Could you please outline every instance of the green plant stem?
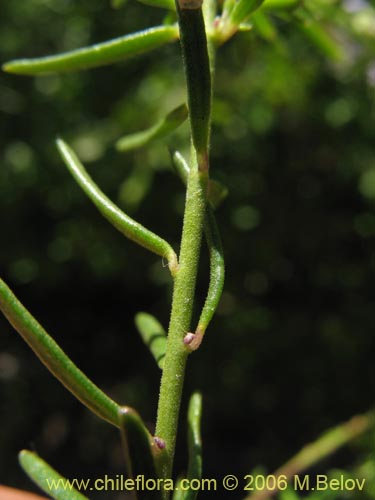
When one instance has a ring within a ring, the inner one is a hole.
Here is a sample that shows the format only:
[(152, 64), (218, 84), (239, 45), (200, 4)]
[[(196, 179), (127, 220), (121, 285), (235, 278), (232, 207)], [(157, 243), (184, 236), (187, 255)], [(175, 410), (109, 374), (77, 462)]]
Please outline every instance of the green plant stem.
[(195, 164), (195, 168), (191, 168), (188, 179), (183, 228), (182, 234), (179, 267), (175, 277), (171, 316), (169, 328), (167, 349), (161, 382), (156, 430), (156, 436), (163, 439), (166, 445), (166, 450), (160, 469), (164, 478), (171, 478), (179, 412), (183, 385), (185, 368), (188, 352), (182, 340), (188, 331), (189, 333), (195, 292), (195, 288), (205, 207), (207, 172), (199, 172)]
[(183, 8), (180, 4), (184, 0), (177, 0), (176, 3), (180, 34), (181, 50), (184, 63), (186, 82), (192, 143), (196, 151), (198, 160), (199, 170), (208, 170), (208, 156), (211, 115), (211, 74), (205, 26), (202, 9), (201, 7), (187, 8)]

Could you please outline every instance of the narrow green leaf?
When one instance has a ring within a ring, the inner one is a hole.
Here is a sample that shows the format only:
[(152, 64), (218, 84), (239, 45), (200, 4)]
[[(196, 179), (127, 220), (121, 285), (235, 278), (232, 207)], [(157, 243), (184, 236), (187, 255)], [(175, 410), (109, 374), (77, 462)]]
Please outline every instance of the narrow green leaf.
[(143, 341), (149, 349), (161, 370), (163, 367), (164, 359), (166, 351), (167, 341), (167, 335), (163, 327), (154, 316), (140, 311), (135, 317), (135, 323)]
[(300, 500), (300, 498), (297, 494), (294, 489), (290, 488), (285, 489), (287, 490), (280, 491), (279, 495), (278, 500)]
[[(138, 476), (143, 476), (146, 480), (151, 479), (157, 479), (156, 465), (154, 459), (154, 455), (153, 450), (156, 446), (155, 442), (137, 412), (130, 408), (126, 407), (121, 407), (119, 414), (120, 428), (126, 460), (128, 464), (129, 471), (129, 476), (135, 479)], [(146, 488), (137, 492), (137, 498), (140, 500), (162, 500), (162, 492), (157, 489), (150, 489)]]
[[(203, 2), (202, 9), (206, 27), (206, 33), (209, 40), (211, 39), (214, 29), (215, 20), (217, 16), (218, 4), (217, 0), (204, 0)], [(215, 68), (211, 67), (211, 72), (212, 74)], [(210, 54), (210, 46), (209, 48), (209, 56)], [(213, 58), (214, 60), (214, 54), (212, 54)], [(211, 61), (211, 65), (212, 63), (214, 61)]]
[(224, 16), (228, 16), (235, 6), (237, 1), (238, 0), (224, 0), (223, 7), (222, 11)]
[(251, 18), (254, 28), (259, 35), (267, 41), (272, 42), (276, 40), (277, 36), (277, 31), (269, 17), (265, 12), (260, 10), (253, 14)]
[(269, 10), (291, 10), (297, 7), (302, 3), (301, 0), (265, 0), (262, 6), (262, 9)]
[(223, 252), (221, 240), (215, 217), (212, 208), (208, 206), (206, 210), (206, 215), (204, 223), (204, 230), (209, 250), (210, 266), (210, 277), (209, 286), (206, 299), (199, 319), (197, 328), (195, 333), (195, 337), (190, 344), (190, 348), (197, 349), (201, 342), (204, 334), (215, 313), (222, 294), (225, 276), (225, 269)]
[[(225, 187), (221, 184), (211, 180), (208, 185), (208, 198), (209, 202), (206, 208), (206, 212), (204, 222), (204, 231), (209, 251), (210, 267), (210, 278), (207, 296), (194, 334), (188, 333), (185, 338), (185, 342), (189, 350), (195, 350), (200, 346), (205, 332), (215, 313), (223, 290), (225, 274), (225, 269), (223, 252), (221, 240), (213, 209), (225, 198), (227, 191)], [(184, 158), (179, 152), (175, 152), (172, 157), (175, 168), (182, 181), (186, 184), (188, 173), (189, 175), (189, 166)]]
[(41, 488), (41, 490), (51, 497), (56, 500), (88, 500), (88, 499), (72, 487), (71, 482), (62, 476), (36, 454), (27, 450), (22, 450), (19, 454), (19, 459), (20, 465), (33, 482)]
[(181, 477), (180, 476), (177, 480), (177, 484), (176, 488), (173, 493), (173, 500), (184, 500), (184, 495), (185, 493), (183, 488), (182, 481), (185, 479)]
[(142, 3), (153, 7), (157, 7), (164, 8), (170, 10), (175, 10), (175, 5), (174, 0), (138, 0)]
[(208, 154), (211, 112), (211, 77), (205, 25), (200, 1), (189, 1), (180, 0), (177, 8), (180, 31), (180, 38), (186, 76), (190, 124), (193, 144), (198, 156), (198, 166), (200, 170), (206, 170), (208, 167)]
[(336, 61), (341, 61), (344, 57), (343, 49), (341, 45), (337, 42), (325, 28), (317, 22), (313, 21), (303, 21), (296, 24), (305, 35), (315, 46), (323, 55), (327, 57)]
[(237, 31), (242, 30), (243, 23), (247, 20), (247, 18), (263, 4), (264, 0), (228, 0), (224, 2), (222, 15), (218, 24), (215, 37), (217, 41), (217, 43), (222, 44), (234, 35)]
[(185, 121), (188, 116), (188, 110), (186, 105), (182, 104), (170, 112), (161, 120), (157, 124), (146, 130), (120, 138), (116, 143), (116, 149), (121, 152), (124, 152), (144, 146), (152, 141), (166, 137), (176, 129)]
[(247, 17), (261, 6), (264, 0), (238, 0), (234, 6), (229, 14), (229, 21), (233, 26), (238, 26), (245, 21)]
[(187, 185), (188, 176), (189, 174), (190, 168), (186, 160), (180, 152), (170, 150), (171, 157), (172, 161), (172, 165), (174, 168), (177, 174), (185, 185)]
[(111, 7), (115, 9), (118, 9), (124, 6), (128, 1), (129, 0), (111, 0)]
[(177, 257), (173, 249), (167, 242), (131, 218), (119, 209), (98, 187), (91, 178), (72, 149), (63, 140), (57, 139), (57, 146), (63, 160), (68, 169), (78, 184), (95, 205), (103, 216), (117, 229), (128, 238), (154, 253), (167, 259), (170, 270), (173, 275), (177, 267)]
[[(283, 477), (286, 481), (290, 481), (294, 476), (299, 474), (317, 463), (328, 456), (332, 455), (335, 451), (350, 441), (371, 430), (373, 436), (375, 425), (375, 415), (374, 411), (369, 411), (368, 413), (357, 415), (353, 417), (348, 421), (330, 429), (315, 441), (303, 447), (298, 453), (279, 468), (272, 474), (276, 479)], [(271, 490), (259, 490), (246, 496), (244, 500), (266, 500), (276, 493), (281, 484), (277, 479), (275, 488)]]
[(119, 406), (84, 375), (15, 296), (6, 284), (0, 278), (0, 307), (2, 311), (12, 325), (29, 345), (42, 362), (51, 372), (70, 392), (93, 412), (103, 419), (118, 427), (118, 416)]
[[(202, 411), (202, 397), (200, 393), (197, 392), (192, 394), (189, 404), (188, 413), (188, 444), (189, 460), (188, 464), (187, 477), (190, 481), (194, 479), (201, 480), (202, 476), (202, 447), (200, 427)], [(198, 491), (190, 490), (185, 491), (184, 500), (195, 500), (197, 497)]]
[(3, 65), (3, 70), (8, 72), (27, 75), (46, 74), (96, 67), (120, 61), (130, 57), (136, 56), (157, 48), (178, 38), (178, 30), (177, 26), (162, 26), (151, 28), (137, 33), (117, 38), (109, 41), (78, 49), (57, 55), (30, 59), (21, 59), (8, 62)]

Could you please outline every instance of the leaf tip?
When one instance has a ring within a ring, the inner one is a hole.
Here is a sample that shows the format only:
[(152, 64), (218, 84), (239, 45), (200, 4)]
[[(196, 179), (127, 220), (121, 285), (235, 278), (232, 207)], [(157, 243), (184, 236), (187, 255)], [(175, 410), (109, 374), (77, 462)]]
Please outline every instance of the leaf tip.
[(60, 155), (65, 163), (71, 164), (71, 158), (75, 156), (74, 152), (73, 151), (67, 143), (59, 136), (57, 136), (55, 140), (55, 143)]
[(24, 467), (26, 461), (32, 457), (33, 455), (34, 454), (30, 451), (26, 449), (22, 449), (18, 454), (18, 460), (21, 467)]
[(9, 73), (10, 73), (14, 72), (12, 70), (12, 66), (13, 68), (12, 62), (5, 62), (7, 63), (3, 63), (1, 67), (2, 71)]
[(60, 153), (64, 152), (63, 151), (66, 147), (67, 146), (65, 142), (60, 136), (56, 136), (55, 140), (55, 144)]

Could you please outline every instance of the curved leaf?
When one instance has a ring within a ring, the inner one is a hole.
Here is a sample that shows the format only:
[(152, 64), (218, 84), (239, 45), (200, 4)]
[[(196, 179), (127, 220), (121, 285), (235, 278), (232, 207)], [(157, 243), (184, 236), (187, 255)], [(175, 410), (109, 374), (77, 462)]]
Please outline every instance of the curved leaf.
[(209, 286), (205, 302), (200, 316), (195, 334), (195, 338), (190, 344), (190, 348), (197, 349), (201, 342), (204, 334), (215, 313), (223, 291), (225, 275), (225, 269), (223, 251), (219, 230), (216, 221), (212, 208), (208, 206), (206, 210), (206, 215), (204, 223), (204, 229), (209, 251), (210, 265), (210, 277)]
[(249, 15), (260, 7), (265, 0), (238, 0), (233, 7), (230, 12), (228, 17), (231, 24), (237, 26), (241, 24)]
[[(190, 481), (194, 479), (201, 480), (202, 476), (202, 447), (200, 426), (202, 411), (202, 397), (200, 393), (197, 392), (192, 394), (189, 404), (188, 413), (188, 445), (189, 459), (187, 477)], [(184, 496), (184, 500), (195, 500), (199, 491), (190, 489), (185, 492)]]
[(174, 11), (175, 9), (175, 4), (174, 0), (138, 0), (142, 3), (153, 7), (158, 7), (168, 9)]
[[(332, 454), (338, 449), (362, 434), (371, 430), (373, 435), (375, 427), (375, 415), (374, 411), (369, 411), (368, 413), (357, 415), (353, 417), (349, 420), (335, 427), (328, 430), (315, 441), (306, 445), (293, 457), (273, 473), (276, 479), (282, 477), (289, 481), (296, 475), (311, 467), (321, 460)], [(276, 493), (281, 484), (276, 480), (275, 488), (268, 490), (259, 490), (247, 495), (244, 500), (266, 500)]]
[(275, 42), (276, 44), (278, 34), (276, 29), (267, 13), (261, 10), (256, 11), (251, 17), (251, 21), (255, 30), (261, 37), (269, 42)]
[(176, 483), (176, 487), (173, 493), (173, 495), (172, 499), (175, 500), (184, 500), (184, 496), (185, 492), (183, 488), (181, 487), (182, 485), (182, 481), (185, 479), (182, 477), (178, 477)]
[(291, 10), (301, 4), (302, 4), (302, 0), (265, 0), (262, 6), (262, 9), (273, 10)]
[(117, 229), (128, 238), (154, 253), (168, 260), (168, 264), (172, 274), (174, 273), (177, 267), (177, 257), (171, 246), (163, 239), (147, 229), (120, 210), (99, 188), (90, 177), (74, 152), (63, 140), (57, 139), (57, 146), (63, 160), (68, 169), (78, 184), (95, 205), (103, 216)]
[(135, 323), (144, 343), (146, 344), (157, 363), (162, 370), (167, 344), (167, 335), (163, 327), (154, 316), (144, 312), (140, 312), (135, 317)]
[(42, 362), (50, 371), (70, 392), (93, 412), (103, 419), (118, 427), (118, 416), (119, 406), (103, 392), (84, 374), (77, 367), (15, 296), (2, 279), (0, 279), (0, 307), (2, 311), (12, 325), (29, 345)]
[(342, 61), (344, 58), (344, 53), (343, 46), (338, 43), (324, 26), (312, 20), (302, 20), (296, 24), (301, 31), (320, 52), (325, 56), (336, 61)]
[(27, 450), (22, 450), (19, 454), (19, 461), (21, 466), (26, 473), (41, 489), (43, 491), (55, 500), (88, 500), (86, 497), (73, 488), (70, 482), (56, 471), (36, 454)]
[(216, 33), (216, 37), (219, 43), (223, 43), (234, 35), (239, 30), (242, 23), (255, 11), (261, 6), (265, 0), (225, 0), (223, 8), (223, 12), (217, 27)]
[(143, 312), (141, 312), (135, 315), (135, 323), (144, 343), (146, 344), (159, 367), (162, 369), (163, 367), (165, 352), (167, 348), (167, 334), (163, 327), (155, 317), (150, 314)]
[(177, 174), (185, 185), (187, 184), (188, 177), (190, 169), (190, 168), (186, 160), (180, 152), (176, 151), (170, 151), (172, 161), (172, 165), (174, 168)]
[(12, 73), (27, 75), (46, 74), (69, 71), (101, 66), (123, 60), (127, 58), (139, 55), (161, 46), (178, 38), (178, 28), (175, 26), (163, 26), (152, 28), (105, 42), (63, 53), (56, 55), (37, 58), (25, 59), (21, 59), (8, 62), (3, 65), (3, 70)]
[(120, 138), (116, 143), (116, 149), (121, 152), (126, 152), (143, 146), (154, 140), (163, 138), (171, 133), (181, 125), (185, 121), (188, 116), (188, 110), (186, 105), (182, 104), (170, 112), (165, 117), (152, 127), (146, 130)]
[(111, 7), (114, 9), (118, 9), (122, 7), (126, 4), (128, 0), (111, 0)]

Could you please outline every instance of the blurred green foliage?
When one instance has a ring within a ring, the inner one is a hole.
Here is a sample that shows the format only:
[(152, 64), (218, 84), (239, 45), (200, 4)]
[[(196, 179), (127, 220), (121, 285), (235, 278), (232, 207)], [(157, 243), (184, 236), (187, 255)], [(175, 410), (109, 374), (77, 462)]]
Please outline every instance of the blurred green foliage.
[[(189, 359), (185, 404), (194, 388), (203, 391), (203, 477), (219, 477), (228, 473), (245, 474), (261, 463), (270, 471), (327, 428), (374, 405), (373, 287), (375, 223), (375, 158), (374, 147), (375, 59), (375, 5), (365, 0), (311, 0), (286, 13), (264, 9), (251, 19), (251, 26), (222, 47), (218, 54), (213, 117), (212, 171), (229, 189), (229, 197), (217, 213), (226, 255), (227, 279), (220, 309), (199, 352)], [(178, 242), (184, 196), (182, 185), (172, 172), (167, 146), (186, 148), (187, 129), (185, 124), (174, 135), (143, 150), (118, 155), (113, 145), (121, 135), (148, 128), (185, 99), (183, 73), (177, 43), (135, 60), (105, 68), (57, 76), (30, 78), (0, 74), (0, 224), (1, 230), (0, 271), (18, 295), (78, 365), (116, 400), (137, 407), (147, 421), (155, 418), (159, 373), (136, 333), (133, 317), (140, 310), (149, 311), (167, 325), (171, 290), (168, 272), (160, 261), (125, 240), (99, 216), (64, 169), (53, 144), (58, 134), (70, 141), (100, 187), (125, 210), (169, 241)], [(17, 452), (23, 447), (32, 447), (67, 477), (91, 477), (124, 471), (118, 435), (87, 413), (44, 369), (1, 316), (0, 365), (1, 391), (0, 482), (31, 488), (17, 464)], [(57, 53), (159, 24), (166, 13), (131, 0), (115, 11), (109, 2), (82, 0), (28, 0), (24, 2), (2, 2), (0, 9), (0, 61)], [(319, 470), (371, 467), (358, 457), (370, 444), (360, 441), (319, 465)], [(199, 292), (203, 305), (208, 273), (207, 256), (203, 254)], [(178, 470), (184, 466), (184, 434), (180, 434)]]

